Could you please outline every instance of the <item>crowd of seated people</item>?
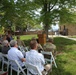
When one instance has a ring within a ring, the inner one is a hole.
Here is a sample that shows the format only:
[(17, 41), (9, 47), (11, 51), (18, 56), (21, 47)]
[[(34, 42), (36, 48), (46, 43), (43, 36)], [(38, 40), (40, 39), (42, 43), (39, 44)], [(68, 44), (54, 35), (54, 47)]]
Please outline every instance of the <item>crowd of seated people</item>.
[[(29, 51), (25, 52), (25, 54), (22, 53), (18, 48), (18, 46), (22, 46), (25, 47), (25, 45), (23, 42), (22, 44), (19, 36), (17, 36), (17, 40), (10, 40), (10, 43), (9, 41), (5, 39), (2, 43), (2, 53), (7, 54), (8, 55), (8, 59), (13, 60), (17, 60), (22, 67), (24, 67), (25, 63), (24, 65), (24, 62), (33, 64), (34, 65), (38, 67), (42, 73), (44, 75), (47, 70), (48, 72), (51, 68), (51, 65), (50, 64), (46, 65), (45, 64), (44, 56), (41, 54), (41, 51), (45, 49), (39, 44), (39, 43), (38, 39), (34, 38), (32, 38), (29, 45), (30, 49)], [(50, 40), (50, 38), (47, 43), (46, 44), (49, 44)], [(15, 65), (13, 66), (18, 67), (13, 63), (10, 64)], [(46, 45), (43, 46), (45, 47)]]

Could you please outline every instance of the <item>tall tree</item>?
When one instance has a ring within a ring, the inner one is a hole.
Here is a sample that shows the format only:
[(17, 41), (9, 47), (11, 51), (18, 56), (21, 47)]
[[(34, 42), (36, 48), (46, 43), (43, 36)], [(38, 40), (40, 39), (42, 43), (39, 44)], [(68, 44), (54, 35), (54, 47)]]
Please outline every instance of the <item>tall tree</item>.
[(73, 14), (71, 11), (72, 8), (74, 8), (75, 10), (76, 6), (76, 0), (34, 0), (36, 4), (37, 3), (40, 7), (41, 5), (40, 10), (41, 8), (41, 14), (40, 19), (42, 23), (43, 21), (44, 29), (45, 33), (46, 31), (47, 37), (48, 39), (48, 30), (50, 25), (56, 21), (59, 21), (61, 25), (63, 23), (68, 23), (72, 22), (73, 18), (72, 20)]
[[(73, 13), (75, 13), (71, 11), (72, 7), (74, 10), (76, 7), (76, 0), (0, 0), (0, 25), (3, 25), (7, 27), (8, 26), (16, 25), (21, 27), (22, 29), (23, 27), (27, 28), (27, 25), (32, 25), (31, 27), (35, 25), (37, 25), (35, 24), (39, 22), (39, 19), (41, 23), (42, 21), (44, 26), (44, 31), (46, 32), (47, 36), (48, 39), (48, 30), (50, 27), (50, 25), (56, 21), (59, 21), (61, 25), (63, 23), (68, 23), (72, 22), (70, 23), (74, 22), (73, 19), (73, 15), (74, 17)], [(40, 10), (40, 14), (39, 15), (36, 13), (39, 9)]]
[(1, 0), (0, 3), (0, 25), (7, 27), (7, 28), (13, 26), (11, 25), (17, 26), (21, 28), (25, 27), (26, 28), (28, 24), (31, 25), (35, 25), (36, 22), (35, 17), (36, 16), (34, 10), (35, 8), (36, 10), (35, 3), (33, 3), (29, 0)]

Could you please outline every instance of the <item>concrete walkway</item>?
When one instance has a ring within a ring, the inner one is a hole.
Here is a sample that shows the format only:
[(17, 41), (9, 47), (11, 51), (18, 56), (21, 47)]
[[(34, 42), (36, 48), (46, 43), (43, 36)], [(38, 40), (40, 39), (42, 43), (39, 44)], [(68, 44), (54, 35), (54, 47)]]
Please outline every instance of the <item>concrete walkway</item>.
[(72, 38), (68, 36), (58, 35), (49, 35), (49, 37), (61, 37), (65, 38), (76, 41), (76, 38)]

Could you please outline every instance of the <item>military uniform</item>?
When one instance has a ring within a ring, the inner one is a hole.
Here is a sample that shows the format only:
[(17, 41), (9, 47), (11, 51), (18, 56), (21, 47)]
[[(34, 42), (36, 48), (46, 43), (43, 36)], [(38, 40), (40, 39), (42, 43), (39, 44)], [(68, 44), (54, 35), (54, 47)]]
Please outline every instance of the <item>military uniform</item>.
[(45, 43), (43, 47), (44, 51), (51, 52), (52, 52), (55, 57), (56, 53), (56, 46), (53, 44), (49, 42), (46, 43), (46, 45)]

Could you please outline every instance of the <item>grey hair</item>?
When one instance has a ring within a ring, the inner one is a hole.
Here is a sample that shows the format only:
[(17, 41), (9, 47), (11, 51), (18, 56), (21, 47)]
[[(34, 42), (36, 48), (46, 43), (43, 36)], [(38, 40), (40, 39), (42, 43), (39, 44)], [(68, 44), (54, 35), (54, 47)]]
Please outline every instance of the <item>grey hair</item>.
[(13, 40), (10, 41), (10, 46), (13, 47), (17, 44), (17, 41)]
[(5, 39), (2, 44), (4, 46), (6, 46), (8, 43), (7, 39), (6, 41)]

